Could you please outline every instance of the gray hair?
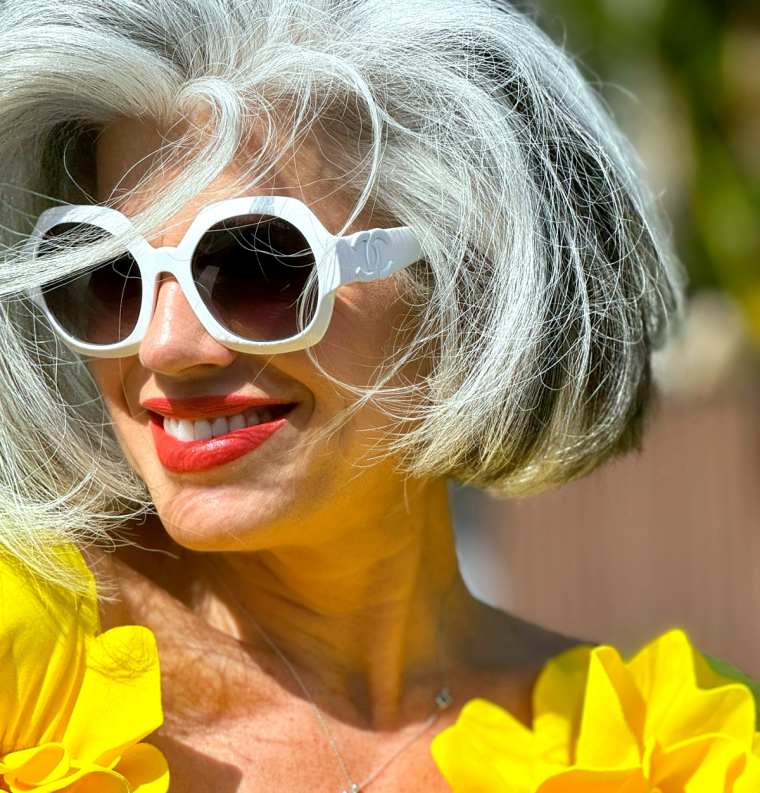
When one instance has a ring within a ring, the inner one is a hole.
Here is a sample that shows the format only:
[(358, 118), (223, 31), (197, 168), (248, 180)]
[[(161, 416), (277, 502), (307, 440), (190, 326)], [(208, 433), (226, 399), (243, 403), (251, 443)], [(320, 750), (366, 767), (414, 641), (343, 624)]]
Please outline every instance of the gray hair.
[[(501, 0), (5, 0), (0, 10), (0, 224), (6, 256), (0, 271), (0, 489), (0, 542), (52, 576), (47, 541), (96, 539), (145, 504), (144, 488), (123, 458), (85, 364), (58, 344), (22, 291), (77, 270), (104, 254), (84, 246), (35, 262), (23, 255), (22, 244), (40, 210), (57, 203), (91, 201), (94, 136), (121, 115), (163, 124), (203, 115), (206, 133), (169, 144), (183, 171), (135, 221), (138, 232), (162, 225), (238, 156), (255, 118), (266, 131), (249, 164), (248, 187), (268, 173), (281, 153), (317, 129), (329, 131), (334, 158), (356, 196), (356, 214), (367, 204), (417, 233), (425, 258), (399, 277), (416, 318), (414, 338), (395, 351), (372, 387), (356, 397), (384, 404), (394, 428), (386, 445), (413, 476), (447, 476), (507, 494), (532, 493), (582, 476), (610, 457), (639, 444), (650, 391), (650, 352), (662, 342), (680, 303), (679, 275), (628, 146), (570, 59), (527, 18)], [(423, 382), (405, 382), (399, 373), (425, 355), (430, 365)]]

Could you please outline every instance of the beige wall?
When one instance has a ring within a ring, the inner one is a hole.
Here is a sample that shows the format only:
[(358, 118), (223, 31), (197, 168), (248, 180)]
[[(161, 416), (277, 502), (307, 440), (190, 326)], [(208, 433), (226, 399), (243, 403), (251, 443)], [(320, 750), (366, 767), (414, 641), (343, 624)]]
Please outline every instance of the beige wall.
[(698, 648), (733, 663), (760, 680), (760, 392), (752, 391), (684, 402), (665, 402), (653, 419), (642, 455), (627, 457), (557, 492), (512, 502), (465, 494), (459, 497), (459, 512), (473, 528), (462, 532), (467, 575), (475, 590), (523, 617), (571, 635), (612, 643), (630, 652), (669, 627), (686, 627)]

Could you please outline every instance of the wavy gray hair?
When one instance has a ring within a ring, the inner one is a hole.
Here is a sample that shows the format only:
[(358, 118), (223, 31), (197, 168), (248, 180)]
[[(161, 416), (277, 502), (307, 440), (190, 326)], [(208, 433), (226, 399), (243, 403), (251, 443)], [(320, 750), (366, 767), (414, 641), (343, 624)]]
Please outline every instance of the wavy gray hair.
[[(400, 276), (417, 317), (415, 337), (391, 357), (373, 387), (357, 398), (383, 401), (398, 430), (389, 444), (413, 476), (445, 476), (511, 494), (528, 493), (569, 481), (639, 443), (650, 390), (650, 353), (663, 339), (680, 304), (678, 273), (627, 144), (569, 58), (526, 17), (500, 0), (5, 0), (0, 9), (0, 221), (6, 254), (0, 273), (0, 489), (0, 542), (52, 577), (59, 574), (46, 548), (64, 538), (91, 540), (145, 504), (144, 488), (125, 461), (84, 364), (61, 347), (22, 294), (23, 290), (79, 269), (104, 253), (78, 248), (35, 262), (23, 256), (22, 243), (39, 212), (54, 203), (91, 201), (94, 136), (121, 115), (163, 124), (203, 116), (204, 135), (195, 127), (178, 141), (167, 142), (167, 156), (182, 158), (182, 174), (135, 220), (138, 232), (157, 228), (238, 156), (255, 119), (267, 130), (249, 164), (248, 187), (273, 168), (279, 154), (317, 129), (328, 130), (345, 182), (356, 189), (356, 212), (369, 203), (419, 235), (426, 259)], [(424, 382), (400, 384), (393, 374), (423, 355), (431, 362)]]

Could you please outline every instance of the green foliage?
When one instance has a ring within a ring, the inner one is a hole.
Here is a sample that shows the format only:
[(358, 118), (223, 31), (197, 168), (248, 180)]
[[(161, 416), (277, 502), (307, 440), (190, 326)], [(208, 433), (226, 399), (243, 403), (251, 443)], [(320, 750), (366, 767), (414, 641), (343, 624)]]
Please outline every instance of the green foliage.
[(587, 76), (597, 84), (613, 112), (638, 149), (649, 178), (672, 225), (676, 245), (688, 271), (693, 290), (717, 285), (733, 293), (744, 305), (756, 336), (760, 342), (760, 6), (753, 0), (540, 0), (539, 23), (557, 40), (564, 40), (569, 51), (576, 53)]

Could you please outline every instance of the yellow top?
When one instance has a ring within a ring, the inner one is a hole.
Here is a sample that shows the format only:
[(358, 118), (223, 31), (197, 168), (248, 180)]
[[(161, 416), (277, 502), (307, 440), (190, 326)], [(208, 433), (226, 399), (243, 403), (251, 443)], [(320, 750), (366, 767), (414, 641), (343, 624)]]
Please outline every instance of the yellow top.
[(473, 700), (464, 707), (456, 724), (433, 739), (432, 754), (455, 793), (760, 793), (760, 733), (756, 732), (756, 704), (748, 685), (717, 673), (691, 645), (683, 632), (674, 630), (657, 639), (626, 664), (613, 647), (578, 646), (546, 663), (533, 691), (533, 724), (530, 730), (501, 708), (484, 700)]
[(169, 783), (168, 765), (158, 748), (139, 742), (162, 723), (159, 664), (154, 637), (148, 629), (133, 626), (116, 628), (101, 635), (95, 585), (80, 553), (72, 547), (60, 549), (61, 563), (71, 565), (89, 580), (89, 592), (79, 597), (61, 588), (39, 582), (17, 559), (0, 553), (0, 789), (18, 793), (51, 793), (55, 791), (114, 793), (166, 793)]
[[(579, 646), (547, 662), (533, 690), (533, 724), (530, 730), (497, 705), (478, 698), (465, 705), (456, 724), (434, 739), (431, 752), (455, 793), (760, 793), (760, 735), (756, 730), (756, 706), (747, 681), (737, 682), (724, 666), (721, 674), (693, 649), (684, 633), (672, 630), (625, 663), (614, 648)], [(167, 764), (158, 748), (139, 742), (162, 724), (159, 665), (154, 637), (146, 628), (131, 626), (100, 633), (95, 583), (77, 549), (60, 549), (61, 561), (85, 576), (90, 590), (83, 597), (40, 582), (14, 558), (0, 553), (0, 790), (23, 792), (166, 793), (170, 782)]]

